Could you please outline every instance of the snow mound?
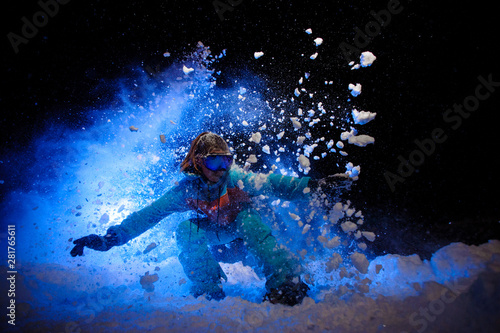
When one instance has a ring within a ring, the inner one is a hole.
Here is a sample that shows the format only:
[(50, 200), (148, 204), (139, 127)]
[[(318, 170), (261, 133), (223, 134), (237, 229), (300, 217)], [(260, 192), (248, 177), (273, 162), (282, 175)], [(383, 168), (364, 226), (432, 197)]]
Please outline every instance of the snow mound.
[[(131, 276), (125, 270), (110, 266), (100, 267), (85, 263), (74, 267), (52, 264), (25, 263), (20, 270), (16, 284), (17, 304), (16, 330), (31, 331), (99, 331), (114, 332), (173, 331), (197, 332), (212, 331), (253, 331), (272, 332), (276, 331), (347, 332), (378, 332), (382, 329), (388, 332), (429, 330), (433, 332), (456, 331), (475, 331), (492, 332), (496, 330), (500, 313), (500, 241), (494, 240), (476, 247), (455, 243), (438, 250), (429, 262), (416, 256), (385, 255), (368, 261), (363, 254), (355, 253), (350, 256), (356, 270), (345, 270), (345, 264), (338, 255), (329, 259), (327, 278), (318, 281), (301, 305), (290, 307), (260, 302), (264, 283), (253, 270), (241, 263), (222, 264), (229, 280), (223, 284), (228, 296), (220, 302), (189, 296), (187, 285), (183, 279), (180, 264), (175, 260), (158, 264), (156, 271), (159, 278), (152, 293), (140, 288), (138, 276)], [(137, 265), (133, 261), (127, 265)], [(153, 267), (143, 269), (153, 271)], [(14, 326), (6, 331), (14, 331)], [(320, 281), (329, 281), (329, 285)]]

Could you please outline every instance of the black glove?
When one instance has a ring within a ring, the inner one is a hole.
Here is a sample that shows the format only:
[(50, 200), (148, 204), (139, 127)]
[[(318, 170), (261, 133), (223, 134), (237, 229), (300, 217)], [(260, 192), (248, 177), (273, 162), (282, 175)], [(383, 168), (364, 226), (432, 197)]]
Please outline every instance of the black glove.
[(71, 250), (70, 254), (74, 257), (83, 255), (83, 251), (84, 247), (87, 247), (94, 250), (101, 251), (107, 251), (114, 246), (118, 245), (118, 241), (117, 237), (115, 233), (109, 233), (109, 231), (105, 236), (101, 236), (93, 234), (80, 238), (74, 241), (73, 244), (75, 244), (74, 248)]
[(330, 193), (334, 192), (338, 190), (350, 190), (351, 185), (353, 180), (346, 174), (334, 174), (327, 177), (315, 180), (313, 179), (309, 180), (308, 185), (312, 192), (316, 192), (320, 190), (326, 193)]

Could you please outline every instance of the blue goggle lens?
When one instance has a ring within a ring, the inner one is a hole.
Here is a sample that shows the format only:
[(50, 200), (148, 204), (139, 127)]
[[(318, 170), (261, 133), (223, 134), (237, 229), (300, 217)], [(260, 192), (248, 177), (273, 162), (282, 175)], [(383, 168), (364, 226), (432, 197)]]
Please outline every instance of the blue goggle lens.
[(229, 169), (233, 162), (233, 158), (232, 156), (222, 155), (210, 155), (206, 157), (205, 156), (204, 163), (205, 167), (210, 170), (212, 171), (216, 171), (225, 170)]

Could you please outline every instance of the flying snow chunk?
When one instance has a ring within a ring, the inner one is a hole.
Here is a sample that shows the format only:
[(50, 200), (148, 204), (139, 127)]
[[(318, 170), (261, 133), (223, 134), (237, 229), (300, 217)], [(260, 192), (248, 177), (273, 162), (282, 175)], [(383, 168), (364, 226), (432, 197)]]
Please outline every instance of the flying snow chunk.
[(297, 98), (300, 94), (300, 92), (298, 88), (295, 88), (294, 94)]
[(298, 118), (294, 117), (290, 118), (291, 122), (292, 121), (294, 129), (296, 129), (296, 130), (301, 128), (302, 126), (300, 122), (299, 123)]
[(316, 46), (318, 46), (322, 44), (323, 43), (323, 39), (318, 37), (318, 38), (315, 39), (314, 42)]
[(327, 242), (324, 246), (329, 249), (332, 249), (337, 247), (340, 246), (341, 242), (340, 243), (340, 238), (341, 237), (337, 236)]
[(314, 53), (314, 54), (310, 56), (310, 60), (311, 59), (313, 60), (317, 58), (318, 54), (318, 52)]
[(360, 147), (364, 147), (368, 145), (369, 144), (374, 144), (375, 140), (374, 138), (368, 135), (353, 135), (348, 138), (348, 142), (351, 144), (353, 144)]
[(326, 268), (327, 267), (325, 271), (326, 273), (330, 273), (333, 271), (338, 269), (343, 260), (340, 254), (336, 253), (335, 252), (326, 264)]
[(257, 59), (263, 56), (265, 54), (262, 52), (255, 52), (254, 55), (255, 59)]
[(262, 147), (262, 151), (267, 154), (270, 154), (270, 147), (267, 145), (266, 145)]
[(352, 232), (356, 230), (357, 229), (357, 225), (354, 223), (350, 221), (347, 221), (341, 224), (341, 226), (342, 230), (346, 233), (348, 232)]
[(304, 155), (308, 157), (309, 157), (311, 153), (312, 155), (313, 150), (318, 146), (318, 144), (315, 144), (311, 145), (306, 145), (304, 148)]
[(354, 266), (360, 273), (365, 274), (368, 272), (369, 261), (367, 259), (365, 255), (357, 252), (354, 252), (350, 257), (351, 261)]
[(280, 139), (284, 136), (285, 132), (283, 131), (281, 132), (278, 134), (277, 133), (277, 138)]
[(348, 88), (351, 92), (351, 95), (355, 97), (357, 97), (361, 92), (361, 88), (362, 88), (361, 84), (358, 83), (355, 85), (351, 83), (350, 83), (348, 87)]
[(362, 67), (366, 67), (371, 66), (374, 61), (376, 60), (376, 56), (372, 55), (374, 54), (368, 51), (366, 51), (362, 53), (360, 57), (360, 63)]
[(312, 30), (313, 29), (309, 28), (308, 29), (304, 31), (308, 34), (312, 34)]
[(304, 171), (305, 175), (306, 174), (310, 171), (310, 162), (308, 158), (303, 155), (300, 155), (298, 159), (299, 161), (300, 166)]
[(188, 75), (190, 73), (194, 71), (194, 68), (189, 68), (184, 65), (183, 66), (183, 70), (184, 74)]
[(352, 162), (348, 162), (350, 163), (346, 164), (346, 171), (345, 173), (351, 178), (356, 178), (360, 173), (360, 166), (354, 166)]
[(375, 240), (376, 236), (373, 232), (369, 232), (363, 231), (362, 234), (366, 239), (372, 242)]
[(350, 137), (357, 134), (357, 130), (356, 129), (352, 129), (350, 132), (346, 131), (342, 132), (340, 137), (343, 141), (348, 139)]
[(249, 156), (246, 162), (251, 163), (257, 163), (257, 159), (256, 155), (253, 154)]
[(259, 132), (255, 132), (257, 133), (253, 133), (250, 139), (249, 140), (249, 141), (254, 142), (257, 144), (259, 144), (261, 140), (261, 133)]
[(369, 122), (375, 118), (376, 114), (368, 111), (358, 111), (355, 109), (353, 109), (352, 114), (355, 124), (363, 125)]

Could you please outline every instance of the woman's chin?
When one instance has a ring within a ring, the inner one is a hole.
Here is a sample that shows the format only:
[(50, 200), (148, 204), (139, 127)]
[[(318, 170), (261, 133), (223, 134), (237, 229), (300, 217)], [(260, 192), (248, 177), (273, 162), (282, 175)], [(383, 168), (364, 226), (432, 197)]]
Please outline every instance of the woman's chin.
[(217, 183), (222, 177), (224, 174), (224, 172), (216, 172), (218, 173), (213, 173), (207, 177), (208, 180), (213, 183)]
[(209, 181), (213, 183), (217, 183), (221, 178), (221, 176), (217, 177), (213, 177), (209, 178)]

